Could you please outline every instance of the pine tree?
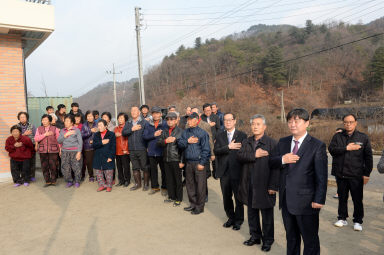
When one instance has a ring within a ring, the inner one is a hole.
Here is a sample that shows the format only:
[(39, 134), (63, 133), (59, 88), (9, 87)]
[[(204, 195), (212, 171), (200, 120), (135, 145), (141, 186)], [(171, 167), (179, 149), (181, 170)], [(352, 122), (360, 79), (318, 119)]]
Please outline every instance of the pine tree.
[(372, 59), (370, 63), (369, 68), (370, 83), (375, 86), (383, 86), (383, 91), (384, 89), (384, 46), (381, 46), (376, 50)]
[(280, 48), (276, 46), (273, 46), (269, 48), (267, 53), (264, 57), (262, 61), (262, 69), (264, 83), (269, 84), (271, 84), (277, 87), (278, 87), (286, 83), (286, 79), (285, 74), (286, 73), (285, 68), (282, 62), (283, 62), (283, 57), (281, 48)]
[(199, 49), (201, 46), (201, 37), (197, 37), (195, 40), (195, 49)]

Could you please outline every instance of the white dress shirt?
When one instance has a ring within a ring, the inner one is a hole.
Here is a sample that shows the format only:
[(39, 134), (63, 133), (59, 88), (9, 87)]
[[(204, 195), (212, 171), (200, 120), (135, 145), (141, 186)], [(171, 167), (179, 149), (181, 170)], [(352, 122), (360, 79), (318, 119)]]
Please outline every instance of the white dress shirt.
[(234, 134), (235, 130), (234, 128), (231, 132), (227, 131), (227, 136), (228, 142), (231, 141), (232, 141)]

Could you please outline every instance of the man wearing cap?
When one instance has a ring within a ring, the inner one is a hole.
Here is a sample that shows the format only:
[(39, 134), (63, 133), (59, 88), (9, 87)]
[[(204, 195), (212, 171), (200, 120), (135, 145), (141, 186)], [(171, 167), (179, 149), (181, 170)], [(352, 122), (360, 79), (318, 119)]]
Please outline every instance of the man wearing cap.
[(166, 203), (170, 203), (172, 202), (175, 207), (180, 205), (182, 200), (183, 193), (182, 178), (182, 172), (181, 168), (185, 166), (181, 162), (181, 151), (177, 144), (177, 140), (181, 137), (183, 130), (177, 126), (178, 114), (175, 112), (168, 112), (166, 119), (168, 127), (163, 131), (159, 138), (157, 142), (158, 145), (163, 148), (163, 157), (165, 169), (168, 194), (168, 199), (163, 200)]
[(182, 134), (181, 138), (177, 141), (179, 148), (184, 149), (184, 154), (186, 165), (186, 185), (190, 206), (183, 209), (194, 215), (197, 215), (204, 212), (205, 199), (206, 197), (207, 181), (205, 169), (205, 165), (209, 160), (210, 155), (209, 138), (208, 133), (199, 127), (198, 126), (200, 119), (199, 115), (196, 113), (192, 113), (188, 118), (188, 127)]
[(158, 180), (158, 166), (160, 166), (161, 172), (161, 192), (163, 196), (167, 196), (166, 187), (166, 180), (163, 161), (162, 147), (158, 146), (157, 141), (160, 136), (165, 129), (169, 127), (167, 125), (162, 119), (162, 115), (161, 108), (157, 106), (153, 106), (151, 110), (152, 117), (147, 122), (144, 128), (143, 135), (144, 140), (147, 142), (147, 148), (150, 166), (151, 184), (152, 189), (148, 194), (154, 194), (160, 191)]
[[(200, 110), (196, 107), (194, 107), (190, 110), (193, 112), (197, 113), (198, 117), (199, 115), (198, 127), (199, 127), (208, 133), (209, 137), (210, 155), (210, 160), (213, 161), (215, 160), (214, 147), (214, 143), (211, 126), (206, 122), (201, 120), (201, 115)], [(212, 174), (211, 175), (210, 161), (208, 159), (205, 166), (206, 176), (207, 180)], [(206, 202), (208, 202), (208, 189), (207, 187), (206, 194)], [(187, 128), (189, 127), (187, 122)]]

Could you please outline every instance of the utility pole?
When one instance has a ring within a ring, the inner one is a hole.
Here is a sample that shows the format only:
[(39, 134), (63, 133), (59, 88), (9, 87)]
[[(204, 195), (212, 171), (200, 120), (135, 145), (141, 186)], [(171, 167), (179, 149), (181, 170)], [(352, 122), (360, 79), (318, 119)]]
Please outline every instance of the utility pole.
[(286, 118), (284, 104), (284, 92), (282, 89), (281, 94), (281, 119), (282, 123), (285, 123), (286, 122)]
[(108, 74), (112, 74), (113, 76), (113, 83), (114, 99), (114, 106), (115, 114), (116, 124), (117, 122), (117, 99), (116, 84), (116, 80), (115, 76), (116, 74), (120, 74), (122, 73), (121, 71), (117, 73), (115, 71), (115, 66), (113, 63), (113, 66), (112, 71), (107, 71)]
[(142, 65), (142, 58), (141, 43), (140, 34), (141, 26), (142, 26), (140, 22), (140, 12), (141, 8), (139, 7), (135, 7), (135, 19), (136, 29), (135, 27), (136, 32), (137, 46), (138, 62), (139, 80), (139, 87), (140, 99), (140, 103), (141, 105), (145, 104), (145, 96), (144, 83)]

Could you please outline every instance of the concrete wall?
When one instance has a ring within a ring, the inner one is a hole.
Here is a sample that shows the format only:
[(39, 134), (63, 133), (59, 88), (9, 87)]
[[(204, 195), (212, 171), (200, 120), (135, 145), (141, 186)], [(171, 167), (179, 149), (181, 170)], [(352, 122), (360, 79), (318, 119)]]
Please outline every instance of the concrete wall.
[(4, 30), (7, 28), (22, 30), (27, 31), (33, 31), (52, 32), (54, 29), (54, 6), (50, 5), (28, 2), (20, 0), (1, 0), (0, 17), (0, 26), (3, 30), (2, 33), (8, 33)]
[(10, 134), (9, 130), (11, 126), (17, 123), (17, 113), (20, 111), (26, 111), (26, 101), (24, 83), (23, 56), (22, 49), (22, 42), (20, 36), (0, 35), (0, 181), (5, 178), (11, 177), (10, 173), (9, 160), (8, 154), (5, 150), (5, 140)]

